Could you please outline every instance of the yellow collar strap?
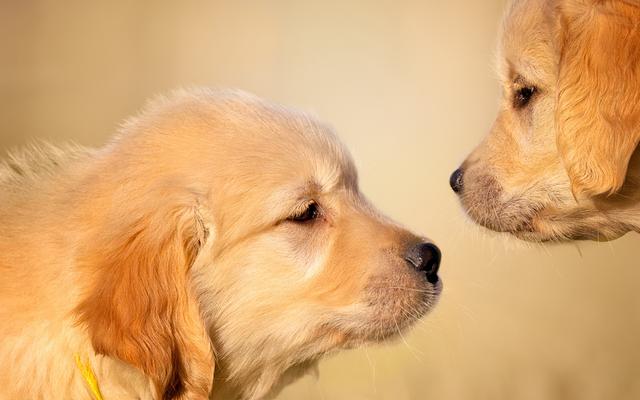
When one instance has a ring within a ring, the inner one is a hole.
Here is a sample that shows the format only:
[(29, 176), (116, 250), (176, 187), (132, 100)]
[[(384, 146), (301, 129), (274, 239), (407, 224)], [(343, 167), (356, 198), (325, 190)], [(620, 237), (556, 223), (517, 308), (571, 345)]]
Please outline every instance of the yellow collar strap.
[(86, 384), (88, 389), (92, 395), (93, 400), (104, 400), (100, 391), (97, 380), (92, 370), (89, 362), (84, 363), (79, 354), (75, 354), (74, 356), (77, 368), (78, 368)]

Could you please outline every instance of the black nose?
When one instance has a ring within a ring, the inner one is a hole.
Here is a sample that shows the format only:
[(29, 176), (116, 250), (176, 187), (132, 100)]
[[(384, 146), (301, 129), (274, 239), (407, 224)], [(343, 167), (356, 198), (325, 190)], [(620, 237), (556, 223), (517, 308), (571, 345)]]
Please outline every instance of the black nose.
[(409, 250), (406, 259), (414, 268), (421, 272), (424, 272), (428, 281), (434, 284), (438, 282), (438, 272), (441, 260), (441, 253), (438, 247), (430, 243), (421, 243)]
[(457, 193), (461, 192), (463, 188), (463, 179), (464, 173), (463, 171), (460, 167), (459, 169), (455, 170), (450, 177), (449, 183), (454, 192)]

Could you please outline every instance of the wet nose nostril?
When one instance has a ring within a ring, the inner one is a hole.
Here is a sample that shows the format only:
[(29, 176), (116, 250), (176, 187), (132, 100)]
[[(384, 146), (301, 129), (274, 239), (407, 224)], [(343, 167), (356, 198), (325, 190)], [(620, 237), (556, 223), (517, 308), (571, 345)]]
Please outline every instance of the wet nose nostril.
[(441, 260), (441, 253), (438, 247), (430, 243), (421, 243), (411, 250), (407, 257), (407, 261), (411, 263), (417, 270), (426, 274), (426, 277), (429, 282), (434, 284), (438, 282), (438, 272)]
[(439, 280), (437, 274), (439, 269), (441, 258), (441, 253), (437, 246), (429, 243), (423, 245), (422, 253), (423, 255), (423, 261), (420, 269), (426, 273), (427, 279), (430, 283), (435, 283)]
[(459, 193), (462, 191), (463, 187), (463, 179), (464, 173), (462, 169), (458, 167), (458, 169), (454, 171), (450, 177), (450, 178), (449, 182), (452, 189), (455, 193)]

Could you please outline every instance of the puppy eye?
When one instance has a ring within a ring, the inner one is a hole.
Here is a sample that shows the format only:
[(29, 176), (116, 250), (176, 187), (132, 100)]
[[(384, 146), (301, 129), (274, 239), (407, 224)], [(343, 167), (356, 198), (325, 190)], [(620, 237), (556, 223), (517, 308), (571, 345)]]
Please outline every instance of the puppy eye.
[(520, 88), (516, 91), (514, 95), (513, 104), (514, 108), (519, 109), (523, 108), (528, 105), (531, 99), (537, 90), (537, 88), (533, 86), (529, 86)]
[(289, 220), (295, 222), (302, 223), (312, 221), (316, 219), (320, 216), (320, 212), (318, 204), (314, 202), (311, 202), (300, 212), (290, 217)]

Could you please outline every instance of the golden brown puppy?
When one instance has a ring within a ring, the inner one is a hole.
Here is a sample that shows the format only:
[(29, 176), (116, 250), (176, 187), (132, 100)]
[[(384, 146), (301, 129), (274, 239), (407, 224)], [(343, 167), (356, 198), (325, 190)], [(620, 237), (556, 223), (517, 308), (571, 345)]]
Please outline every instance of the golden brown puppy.
[(491, 132), (451, 177), (451, 186), (459, 194), (464, 207), (473, 220), (493, 230), (507, 232), (528, 240), (613, 239), (627, 232), (640, 230), (640, 152), (637, 147), (640, 137), (640, 0), (515, 0), (509, 7), (505, 17), (498, 61), (504, 96), (501, 108)]
[[(273, 105), (241, 92), (181, 91), (151, 103), (142, 114), (126, 123), (112, 143), (99, 150), (45, 148), (16, 154), (0, 168), (0, 371), (0, 399), (98, 399), (98, 389), (104, 399), (264, 399), (272, 396), (281, 386), (313, 366), (324, 353), (391, 338), (432, 308), (442, 288), (437, 273), (441, 254), (428, 240), (410, 233), (376, 211), (359, 192), (356, 171), (349, 155), (328, 127), (310, 116)], [(99, 386), (91, 390), (92, 374)]]

